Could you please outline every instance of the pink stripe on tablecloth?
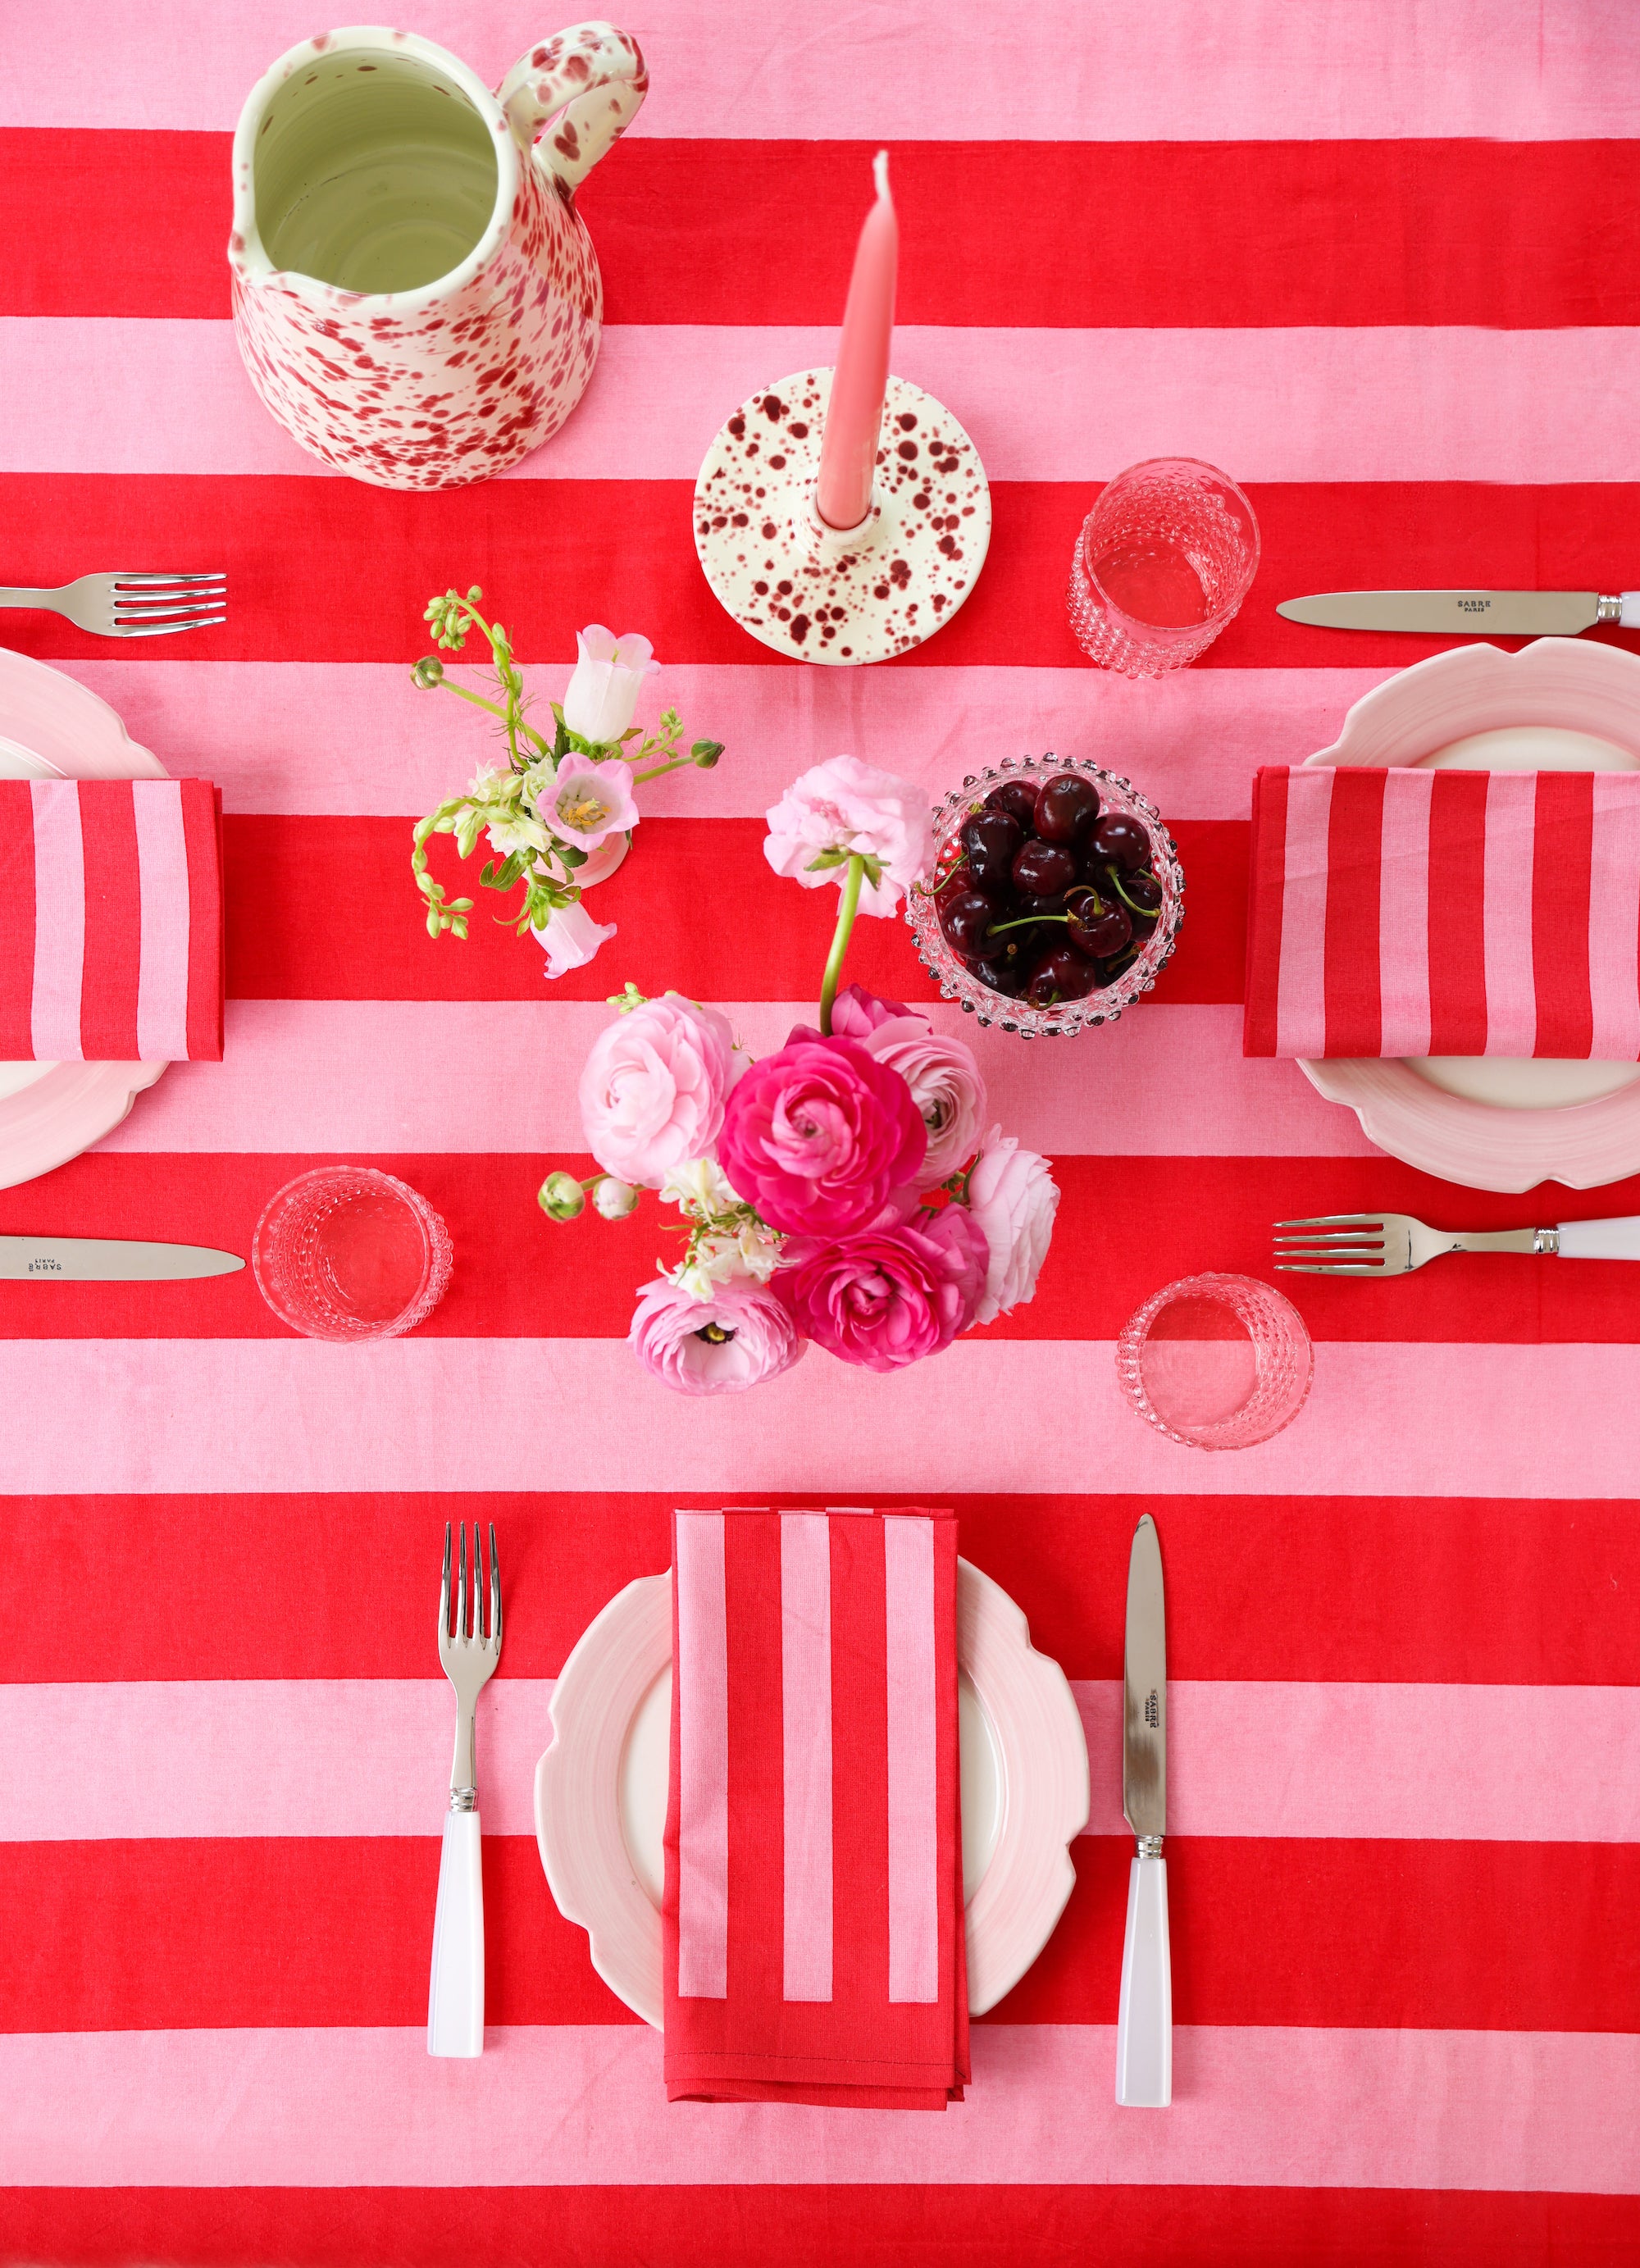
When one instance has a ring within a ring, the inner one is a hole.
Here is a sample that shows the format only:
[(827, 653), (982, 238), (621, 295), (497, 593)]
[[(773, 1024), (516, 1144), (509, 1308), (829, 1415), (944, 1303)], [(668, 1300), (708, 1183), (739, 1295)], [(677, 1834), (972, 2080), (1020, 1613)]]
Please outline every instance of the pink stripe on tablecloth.
[(140, 783), (133, 797), (136, 829), (141, 918), (141, 953), (137, 1007), (137, 1051), (143, 1060), (180, 1061), (188, 1054), (187, 1025), (189, 958), (189, 880), (180, 782)]
[(1485, 817), (1483, 926), (1486, 996), (1486, 1055), (1516, 1057), (1531, 1056), (1535, 1049), (1537, 1019), (1532, 924), (1536, 775), (1495, 772), (1489, 776)]
[(723, 1999), (727, 1993), (729, 1767), (724, 1515), (720, 1513), (679, 1513), (676, 1526), (677, 1638), (676, 1687), (679, 1725), (678, 1991), (681, 1996)]
[(1640, 1058), (1640, 809), (1630, 792), (1628, 774), (1594, 773), (1589, 930), (1589, 972), (1593, 1027), (1592, 1056), (1607, 1059)]
[[(1170, 1683), (1169, 1820), (1172, 1831), (1195, 1836), (1640, 1843), (1640, 1687), (1189, 1681)], [(426, 1797), (449, 1764), (449, 1690), (433, 1679), (220, 1680), (0, 1684), (0, 1733), (10, 1764), (0, 1786), (0, 1842), (324, 1836), (438, 1836), (440, 1818)], [(550, 1742), (552, 1681), (499, 1676), (485, 1688), (478, 1710), (479, 1793), (486, 1832), (532, 1835), (535, 1761)], [(1092, 1835), (1122, 1835), (1120, 1685), (1114, 1681), (1073, 1681), (1090, 1755)], [(156, 1777), (148, 1762), (163, 1750), (169, 1768)], [(312, 1758), (322, 1748), (327, 1769), (315, 1777)], [(1564, 1738), (1569, 1719), (1579, 1727), (1574, 1748)], [(331, 1737), (345, 1716), (347, 1741)]]
[(889, 2000), (928, 2004), (938, 1999), (939, 1887), (938, 1861), (937, 1676), (934, 1625), (934, 1523), (923, 1514), (895, 1514), (884, 1519), (886, 1646)]
[(30, 782), (33, 825), (35, 903), (32, 1034), (34, 1057), (44, 1061), (82, 1059), (80, 1020), (85, 938), (84, 846), (77, 791), (74, 783), (46, 780)]
[(833, 1996), (833, 1770), (829, 1521), (826, 1513), (784, 1513), (781, 1519), (782, 1691), (783, 1777), (783, 1998), (792, 2001), (829, 2001)]
[[(1280, 5), (1213, 12), (1138, 0), (1103, 0), (1092, 43), (1085, 0), (1023, 0), (1005, 18), (1012, 54), (1055, 58), (1052, 101), (1031, 70), (999, 70), (994, 11), (915, 8), (872, 20), (866, 38), (895, 23), (920, 42), (921, 69), (861, 69), (861, 46), (837, 35), (819, 37), (805, 0), (769, 0), (754, 18), (736, 17), (727, 47), (723, 11), (713, 0), (650, 0), (636, 22), (656, 92), (630, 129), (636, 135), (807, 138), (1182, 140), (1483, 136), (1535, 139), (1640, 135), (1640, 92), (1617, 59), (1633, 19), (1624, 0), (1545, 0), (1527, 10), (1493, 11), (1480, 38), (1468, 10), (1416, 0), (1331, 0), (1324, 10)], [(313, 28), (299, 0), (270, 0), (256, 11), (226, 11), (205, 0), (166, 0), (161, 11), (130, 12), (114, 0), (78, 0), (72, 9), (11, 10), (0, 124), (232, 129), (247, 91), (275, 58)], [(496, 85), (544, 26), (521, 7), (498, 11), (486, 0), (434, 0), (416, 12), (417, 26)]]
[[(453, 1429), (448, 1410), (485, 1403), (538, 1407), (555, 1422), (555, 1484), (563, 1489), (667, 1491), (702, 1494), (1085, 1491), (1092, 1473), (1109, 1491), (1632, 1498), (1640, 1462), (1640, 1347), (1614, 1344), (1318, 1344), (1314, 1385), (1301, 1419), (1268, 1443), (1217, 1459), (1178, 1446), (1134, 1418), (1119, 1392), (1108, 1341), (960, 1339), (937, 1358), (886, 1377), (812, 1359), (759, 1389), (755, 1428), (734, 1397), (676, 1398), (636, 1373), (621, 1340), (409, 1337), (355, 1347), (290, 1340), (11, 1340), (4, 1351), (10, 1415), (0, 1493), (537, 1489), (540, 1446), (530, 1429)], [(997, 1408), (1055, 1411), (1048, 1432), (995, 1425)]]
[[(1166, 453), (1188, 432), (1194, 450), (1249, 482), (1387, 480), (1526, 483), (1640, 478), (1640, 431), (1610, 409), (1640, 386), (1640, 332), (1620, 326), (1533, 330), (1428, 326), (1114, 329), (899, 325), (894, 331), (895, 371), (946, 401), (958, 401), (992, 481), (1104, 481), (1128, 463)], [(263, 409), (244, 379), (229, 322), (180, 319), (11, 317), (0, 320), (1, 472), (327, 476)], [(653, 324), (606, 327), (595, 385), (552, 446), (531, 453), (504, 478), (691, 479), (724, 409), (783, 374), (833, 360), (835, 328)], [(120, 370), (123, 415), (105, 414), (108, 369)], [(1553, 431), (1533, 410), (1545, 397), (1558, 405)]]
[[(1122, 772), (1146, 785), (1171, 818), (1245, 819), (1253, 770), (1261, 763), (1297, 763), (1335, 739), (1343, 712), (1392, 673), (1382, 669), (1191, 670), (1137, 682), (1085, 668), (974, 666), (924, 670), (795, 672), (776, 664), (667, 664), (663, 682), (644, 695), (639, 720), (651, 725), (666, 703), (726, 743), (734, 756), (706, 774), (691, 769), (644, 786), (641, 808), (650, 816), (760, 817), (791, 780), (793, 731), (810, 747), (893, 747), (897, 771), (939, 794), (972, 767), (975, 747), (1034, 748), (1099, 755), (1120, 735)], [(397, 663), (165, 661), (123, 658), (69, 660), (59, 666), (114, 705), (136, 740), (164, 751), (176, 772), (217, 780), (229, 812), (418, 815), (443, 799), (451, 783), (450, 719)], [(556, 699), (569, 681), (570, 663), (533, 662), (531, 680)], [(390, 767), (376, 759), (385, 743), (394, 751)]]
[(666, 2101), (659, 2034), (629, 2025), (491, 2028), (482, 2058), (454, 2066), (427, 2056), (423, 2028), (18, 2034), (0, 2038), (0, 2183), (90, 2186), (440, 2186), (472, 2194), (488, 2186), (719, 2183), (1194, 2183), (1618, 2193), (1640, 2191), (1640, 2038), (1619, 2034), (1180, 2026), (1174, 2032), (1174, 2098), (1166, 2117), (1138, 2117), (1113, 2102), (1114, 2026), (984, 2025), (972, 2034), (973, 2088), (965, 2103), (938, 2117), (768, 2103), (680, 2108)]
[(1282, 1057), (1323, 1057), (1326, 1051), (1325, 962), (1328, 828), (1334, 774), (1330, 767), (1309, 770), (1294, 769), (1288, 784), (1283, 897), (1276, 1021), (1276, 1051)]
[(1379, 988), (1383, 1052), (1386, 1057), (1423, 1056), (1429, 1052), (1430, 1016), (1428, 960), (1430, 799), (1435, 775), (1415, 766), (1390, 773), (1383, 806), (1379, 909)]
[[(585, 1139), (575, 1093), (587, 1051), (610, 1016), (602, 1003), (228, 1001), (224, 1062), (175, 1064), (101, 1147), (128, 1152), (581, 1151)], [(980, 1061), (997, 1118), (1024, 1143), (1045, 1154), (1360, 1156), (1372, 1152), (1353, 1113), (1328, 1102), (1281, 1061), (1243, 1059), (1239, 1006), (1148, 1005), (1099, 1034), (1098, 1049), (1079, 1059), (1097, 1079), (1097, 1103), (1051, 1052), (1027, 1048), (998, 1029), (982, 1031), (956, 1007), (934, 1002), (927, 1009), (937, 1029), (962, 1035)], [(720, 1004), (754, 1056), (778, 1049), (795, 1021), (813, 1021), (813, 1000)]]

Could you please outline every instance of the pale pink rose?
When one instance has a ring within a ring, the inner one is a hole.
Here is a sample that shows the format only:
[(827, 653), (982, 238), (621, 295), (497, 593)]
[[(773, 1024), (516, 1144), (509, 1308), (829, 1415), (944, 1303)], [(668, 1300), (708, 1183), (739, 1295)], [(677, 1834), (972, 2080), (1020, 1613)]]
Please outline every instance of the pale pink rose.
[(629, 767), (621, 758), (598, 761), (572, 749), (562, 757), (554, 777), (536, 779), (548, 769), (545, 764), (533, 768), (525, 784), (546, 825), (557, 837), (588, 853), (597, 850), (609, 836), (634, 829), (640, 819), (632, 789)]
[(815, 858), (832, 850), (866, 855), (881, 863), (881, 884), (863, 883), (860, 910), (877, 917), (893, 915), (903, 894), (929, 870), (933, 856), (931, 817), (923, 789), (846, 755), (832, 758), (804, 773), (767, 813), (769, 831), (763, 849), (774, 872), (811, 888), (844, 880), (848, 870), (844, 863), (810, 871)]
[(589, 1147), (604, 1171), (634, 1185), (658, 1189), (676, 1168), (712, 1151), (723, 1124), (725, 1101), (746, 1063), (734, 1052), (732, 1031), (725, 1017), (669, 992), (615, 1018), (595, 1042), (579, 1080), (579, 1101)]
[(603, 944), (617, 933), (617, 924), (598, 924), (578, 902), (550, 912), (547, 924), (534, 927), (532, 932), (548, 954), (547, 978), (555, 980), (592, 961)]
[(980, 1157), (968, 1178), (967, 1205), (985, 1234), (990, 1259), (974, 1320), (982, 1324), (1032, 1299), (1048, 1248), (1060, 1194), (1045, 1160), (993, 1127), (984, 1138)]
[(791, 1310), (800, 1330), (842, 1359), (881, 1372), (896, 1369), (941, 1350), (973, 1322), (987, 1266), (985, 1237), (970, 1213), (952, 1204), (930, 1216), (835, 1241), (805, 1237), (790, 1240), (774, 1287)]
[(766, 1287), (744, 1278), (716, 1284), (706, 1299), (698, 1298), (667, 1278), (659, 1278), (642, 1287), (629, 1336), (629, 1344), (650, 1373), (677, 1391), (696, 1395), (743, 1391), (791, 1367), (806, 1347), (784, 1305)]
[(628, 632), (618, 640), (604, 626), (593, 623), (577, 634), (578, 659), (561, 705), (565, 724), (581, 738), (597, 746), (618, 742), (631, 725), (643, 680), (657, 668), (649, 639)]

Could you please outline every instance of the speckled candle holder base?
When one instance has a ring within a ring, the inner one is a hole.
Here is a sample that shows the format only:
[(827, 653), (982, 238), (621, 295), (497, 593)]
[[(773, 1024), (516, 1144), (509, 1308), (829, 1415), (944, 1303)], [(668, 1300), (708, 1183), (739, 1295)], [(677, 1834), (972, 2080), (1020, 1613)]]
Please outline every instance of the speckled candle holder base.
[(694, 497), (695, 544), (708, 582), (728, 613), (762, 643), (786, 656), (839, 666), (882, 660), (916, 647), (949, 622), (972, 590), (986, 556), (990, 533), (989, 489), (974, 443), (949, 411), (920, 387), (889, 377), (872, 511), (860, 528), (841, 533), (824, 525), (814, 508), (814, 493), (832, 372), (824, 368), (796, 373), (747, 400), (722, 429), (703, 460)]

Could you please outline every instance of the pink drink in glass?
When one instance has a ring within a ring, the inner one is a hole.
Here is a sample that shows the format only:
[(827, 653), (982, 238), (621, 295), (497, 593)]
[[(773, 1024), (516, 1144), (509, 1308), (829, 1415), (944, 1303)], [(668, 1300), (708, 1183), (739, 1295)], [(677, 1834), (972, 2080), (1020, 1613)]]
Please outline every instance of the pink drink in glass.
[(1228, 476), (1197, 460), (1161, 458), (1134, 466), (1108, 482), (1078, 534), (1071, 567), (1067, 610), (1079, 644), (1100, 665), (1131, 676), (1156, 676), (1186, 666), (1200, 655), (1239, 610), (1257, 569), (1261, 543), (1256, 520), (1246, 497)]

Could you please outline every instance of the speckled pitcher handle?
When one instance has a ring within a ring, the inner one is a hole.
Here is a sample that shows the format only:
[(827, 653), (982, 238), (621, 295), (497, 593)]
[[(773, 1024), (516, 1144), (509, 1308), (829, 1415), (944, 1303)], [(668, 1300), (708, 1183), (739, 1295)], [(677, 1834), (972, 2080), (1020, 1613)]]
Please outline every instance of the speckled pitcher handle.
[[(647, 70), (636, 39), (606, 21), (593, 20), (573, 26), (535, 47), (518, 61), (499, 87), (496, 96), (522, 148), (530, 151), (569, 190), (577, 187), (636, 115), (648, 89)], [(537, 139), (550, 124), (550, 130), (538, 149)]]

